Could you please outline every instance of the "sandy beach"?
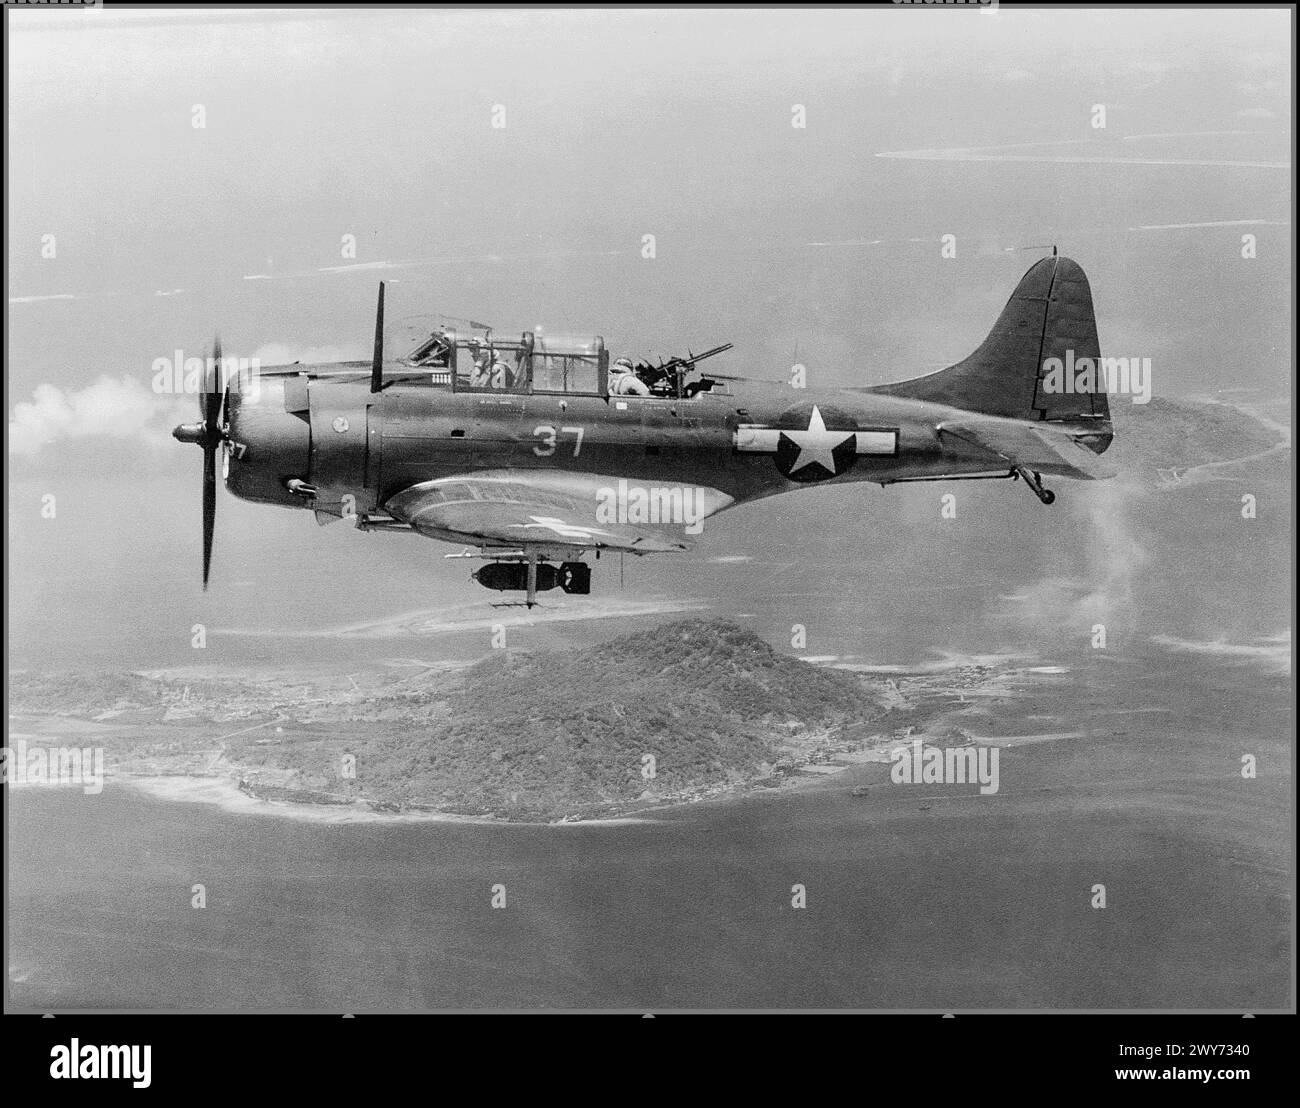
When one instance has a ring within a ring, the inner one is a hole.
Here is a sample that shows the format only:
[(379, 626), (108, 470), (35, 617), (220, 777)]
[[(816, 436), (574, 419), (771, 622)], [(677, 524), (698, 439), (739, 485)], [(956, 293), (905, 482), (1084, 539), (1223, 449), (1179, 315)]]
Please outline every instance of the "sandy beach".
[(207, 804), (216, 806), (227, 812), (280, 818), (318, 824), (422, 823), (493, 824), (508, 826), (620, 825), (652, 822), (646, 819), (633, 817), (545, 822), (509, 821), (494, 817), (423, 811), (386, 812), (373, 810), (363, 802), (345, 805), (329, 805), (267, 800), (248, 795), (227, 778), (174, 775), (162, 776), (138, 776), (117, 775), (111, 782), (139, 789), (158, 799)]

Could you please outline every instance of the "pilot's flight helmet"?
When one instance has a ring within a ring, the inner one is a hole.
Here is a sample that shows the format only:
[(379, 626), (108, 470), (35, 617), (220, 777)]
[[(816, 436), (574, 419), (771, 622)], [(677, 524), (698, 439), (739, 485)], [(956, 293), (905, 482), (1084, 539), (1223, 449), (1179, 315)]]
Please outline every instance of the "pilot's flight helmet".
[(614, 362), (613, 368), (617, 370), (621, 367), (630, 373), (633, 369), (633, 363), (628, 357), (621, 357)]

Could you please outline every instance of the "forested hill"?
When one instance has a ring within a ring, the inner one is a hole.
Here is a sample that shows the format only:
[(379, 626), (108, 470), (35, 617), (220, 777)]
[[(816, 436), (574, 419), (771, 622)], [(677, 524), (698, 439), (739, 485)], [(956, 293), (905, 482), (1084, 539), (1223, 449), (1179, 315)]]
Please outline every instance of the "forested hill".
[[(612, 801), (761, 776), (781, 755), (781, 742), (804, 728), (836, 728), (878, 717), (882, 712), (859, 677), (816, 667), (776, 651), (756, 635), (730, 622), (694, 619), (669, 623), (579, 651), (491, 656), (465, 672), (462, 686), (448, 697), (446, 714), (426, 731), (379, 740), (365, 762), (373, 785), (421, 800), (433, 786), (444, 801), (456, 795), (467, 805), (496, 807), (514, 796), (513, 805), (550, 810), (569, 804)], [(647, 753), (654, 756), (655, 777), (650, 781), (642, 773)]]

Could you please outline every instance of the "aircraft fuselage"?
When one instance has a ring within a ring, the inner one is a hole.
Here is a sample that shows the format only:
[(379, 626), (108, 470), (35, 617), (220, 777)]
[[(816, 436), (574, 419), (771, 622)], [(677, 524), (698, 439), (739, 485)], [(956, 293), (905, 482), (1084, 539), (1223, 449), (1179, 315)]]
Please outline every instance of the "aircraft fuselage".
[[(1005, 460), (976, 447), (941, 439), (935, 425), (958, 411), (937, 405), (854, 390), (817, 390), (732, 378), (690, 398), (453, 392), (448, 388), (395, 381), (378, 394), (369, 392), (369, 376), (334, 365), (262, 372), (255, 390), (232, 391), (227, 412), (231, 451), (226, 487), (234, 494), (251, 501), (330, 511), (332, 505), (348, 504), (358, 516), (379, 511), (390, 496), (417, 483), (476, 472), (549, 470), (615, 476), (639, 482), (701, 485), (722, 491), (736, 504), (817, 484), (892, 481), (1008, 470)], [(772, 450), (745, 447), (749, 429), (772, 432)], [(288, 491), (294, 479), (315, 489), (311, 498)]]

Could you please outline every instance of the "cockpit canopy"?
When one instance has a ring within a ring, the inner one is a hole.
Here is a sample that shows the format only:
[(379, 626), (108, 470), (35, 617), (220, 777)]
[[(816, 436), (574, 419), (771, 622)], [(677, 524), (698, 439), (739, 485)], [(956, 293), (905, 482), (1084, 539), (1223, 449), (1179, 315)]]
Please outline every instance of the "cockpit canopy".
[(596, 395), (605, 395), (608, 357), (602, 337), (525, 332), (519, 337), (500, 337), (487, 328), (458, 331), (449, 327), (436, 330), (403, 360), (407, 365), (433, 371), (434, 383), (448, 384), (454, 391)]

